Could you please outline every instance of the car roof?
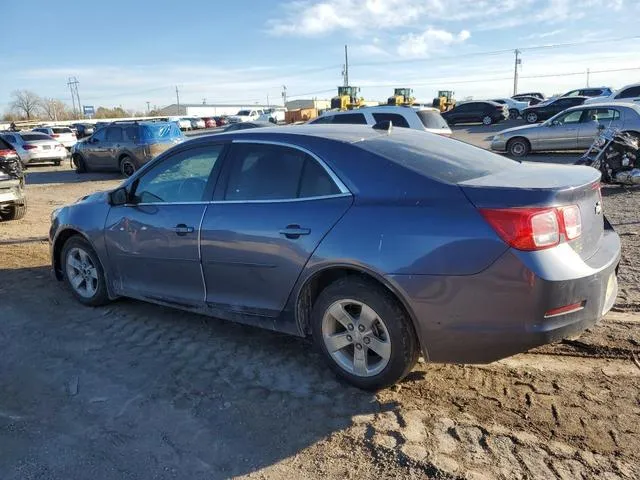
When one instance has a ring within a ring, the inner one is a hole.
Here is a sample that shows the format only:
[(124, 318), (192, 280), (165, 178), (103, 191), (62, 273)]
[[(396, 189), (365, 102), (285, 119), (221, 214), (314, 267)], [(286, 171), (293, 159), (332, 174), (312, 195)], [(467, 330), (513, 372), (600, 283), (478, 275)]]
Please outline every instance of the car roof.
[(570, 107), (565, 111), (582, 109), (591, 108), (619, 108), (623, 107), (630, 108), (637, 112), (640, 116), (640, 105), (630, 102), (619, 102), (609, 101), (603, 100), (605, 101), (591, 103)]
[(372, 112), (389, 112), (401, 114), (411, 111), (413, 112), (422, 111), (439, 111), (438, 109), (431, 107), (427, 107), (421, 106), (417, 107), (411, 106), (383, 105), (379, 105), (375, 106), (366, 106), (358, 108), (358, 109), (342, 111), (338, 110), (327, 110), (320, 116), (335, 115), (340, 115), (358, 113), (366, 111)]

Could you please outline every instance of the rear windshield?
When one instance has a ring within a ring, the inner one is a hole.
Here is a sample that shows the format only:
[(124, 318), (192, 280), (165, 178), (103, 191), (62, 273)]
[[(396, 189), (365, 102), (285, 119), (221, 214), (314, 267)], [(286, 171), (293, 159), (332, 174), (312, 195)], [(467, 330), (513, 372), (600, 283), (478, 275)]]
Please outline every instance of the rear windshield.
[(248, 116), (250, 115), (250, 111), (248, 110), (242, 110), (237, 113), (238, 116)]
[(184, 137), (178, 126), (174, 123), (167, 123), (169, 124), (147, 125), (143, 125), (141, 128), (143, 140), (151, 141), (156, 140), (168, 140)]
[(58, 134), (64, 134), (73, 133), (71, 129), (69, 128), (53, 127), (55, 128), (52, 128), (53, 133)]
[(48, 135), (40, 133), (20, 133), (20, 134), (25, 141), (42, 140), (52, 140), (52, 138)]
[(448, 124), (440, 114), (439, 112), (432, 111), (426, 110), (417, 111), (417, 114), (425, 128), (432, 129), (437, 129), (448, 128)]
[(395, 163), (428, 177), (442, 182), (454, 184), (495, 173), (517, 166), (520, 162), (487, 151), (463, 142), (408, 129), (397, 129), (390, 135), (384, 135), (367, 139), (356, 144), (365, 150), (383, 157)]

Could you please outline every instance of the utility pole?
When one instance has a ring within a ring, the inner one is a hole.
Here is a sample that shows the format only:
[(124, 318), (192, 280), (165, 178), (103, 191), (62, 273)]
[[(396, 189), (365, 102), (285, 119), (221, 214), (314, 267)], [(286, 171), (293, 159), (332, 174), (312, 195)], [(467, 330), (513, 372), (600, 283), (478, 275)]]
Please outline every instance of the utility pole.
[(521, 52), (517, 49), (513, 52), (515, 53), (514, 74), (514, 82), (513, 95), (517, 95), (518, 85), (518, 67), (522, 62), (520, 58), (519, 59), (519, 55)]
[(147, 107), (147, 114), (151, 113), (150, 112), (150, 102), (148, 101), (146, 101)]
[(590, 74), (590, 70), (591, 69), (587, 68), (586, 75), (586, 86), (589, 87), (589, 80)]
[(177, 115), (180, 115), (180, 107), (179, 90), (177, 84), (175, 88), (176, 93), (177, 105)]
[(267, 101), (267, 107), (270, 107), (269, 98), (269, 96), (268, 93), (266, 97)]
[(82, 108), (78, 92), (78, 86), (79, 82), (76, 77), (69, 77), (67, 85), (69, 86), (71, 94), (72, 102), (73, 106), (74, 116), (76, 115), (76, 103), (77, 105), (77, 114), (79, 117), (82, 113)]
[(282, 91), (283, 105), (286, 106), (287, 100), (287, 87), (283, 85), (282, 88), (283, 89)]
[(345, 50), (345, 61), (343, 74), (344, 80), (344, 86), (348, 86), (349, 84), (349, 75), (348, 54), (348, 48), (346, 44), (344, 48)]

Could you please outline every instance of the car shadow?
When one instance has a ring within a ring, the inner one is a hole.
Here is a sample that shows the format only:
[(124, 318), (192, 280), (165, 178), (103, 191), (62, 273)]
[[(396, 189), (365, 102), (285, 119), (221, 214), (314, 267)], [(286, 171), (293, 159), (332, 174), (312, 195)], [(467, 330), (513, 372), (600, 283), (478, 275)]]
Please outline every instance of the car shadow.
[(26, 170), (26, 183), (29, 185), (36, 185), (62, 183), (66, 184), (99, 181), (124, 179), (120, 173), (104, 172), (93, 172), (81, 174), (76, 173), (75, 170), (54, 170), (38, 171), (30, 168)]
[[(365, 428), (368, 416), (398, 410), (396, 401), (380, 401), (375, 394), (355, 389), (337, 380), (307, 340), (136, 301), (123, 299), (104, 307), (93, 308), (81, 306), (61, 283), (52, 280), (48, 266), (0, 270), (0, 285), (20, 285), (19, 289), (7, 291), (0, 310), (3, 327), (0, 337), (3, 360), (0, 364), (0, 413), (11, 415), (13, 428), (0, 428), (0, 445), (11, 445), (0, 462), (0, 478), (13, 478), (27, 459), (34, 471), (46, 470), (49, 478), (63, 478), (68, 470), (90, 458), (95, 471), (126, 471), (134, 478), (163, 477), (169, 472), (180, 472), (180, 478), (227, 478), (245, 475), (282, 462), (356, 424), (362, 425), (362, 442), (370, 442), (373, 432)], [(405, 382), (419, 381), (422, 375), (412, 374)]]

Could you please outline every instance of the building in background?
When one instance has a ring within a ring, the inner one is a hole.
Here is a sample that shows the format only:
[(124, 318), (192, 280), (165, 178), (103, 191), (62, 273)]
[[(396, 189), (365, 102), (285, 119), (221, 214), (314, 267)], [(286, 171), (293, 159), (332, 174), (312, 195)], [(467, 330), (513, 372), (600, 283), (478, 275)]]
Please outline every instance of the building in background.
[(330, 100), (306, 99), (299, 99), (286, 102), (285, 106), (287, 110), (310, 109), (315, 109), (319, 111), (322, 111), (330, 108)]
[(179, 104), (171, 104), (157, 111), (159, 116), (184, 116), (203, 117), (223, 115), (233, 115), (237, 114), (239, 110), (246, 109), (263, 109), (280, 107), (277, 105), (255, 104)]

